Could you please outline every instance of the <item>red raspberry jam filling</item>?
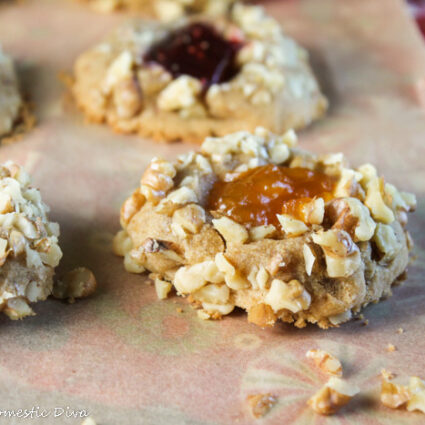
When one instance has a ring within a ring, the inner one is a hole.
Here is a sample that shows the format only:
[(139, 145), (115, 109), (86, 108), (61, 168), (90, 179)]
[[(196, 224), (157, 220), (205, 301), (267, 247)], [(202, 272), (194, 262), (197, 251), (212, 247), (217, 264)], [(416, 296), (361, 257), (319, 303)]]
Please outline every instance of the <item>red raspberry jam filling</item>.
[(231, 41), (224, 38), (210, 25), (203, 23), (195, 23), (179, 29), (173, 32), (150, 49), (146, 54), (144, 58), (145, 62), (151, 62), (159, 64), (169, 71), (175, 78), (182, 75), (188, 75), (196, 78), (200, 80), (205, 88), (218, 83), (222, 83), (230, 80), (237, 74), (239, 69), (236, 63), (236, 54), (243, 44), (239, 41)]

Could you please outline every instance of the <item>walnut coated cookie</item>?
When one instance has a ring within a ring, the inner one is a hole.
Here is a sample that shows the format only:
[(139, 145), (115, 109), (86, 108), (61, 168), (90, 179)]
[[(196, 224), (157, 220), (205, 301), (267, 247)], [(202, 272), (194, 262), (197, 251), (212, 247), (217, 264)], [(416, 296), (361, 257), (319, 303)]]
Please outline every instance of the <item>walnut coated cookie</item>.
[(261, 127), (253, 133), (240, 132), (220, 138), (207, 138), (199, 151), (182, 155), (173, 163), (155, 157), (142, 177), (140, 186), (124, 203), (121, 210), (121, 230), (114, 239), (114, 251), (123, 257), (126, 270), (133, 273), (151, 272), (159, 298), (166, 298), (173, 286), (179, 295), (185, 296), (197, 307), (201, 318), (219, 318), (237, 307), (247, 310), (249, 321), (261, 326), (273, 325), (278, 319), (303, 327), (308, 321), (326, 329), (347, 321), (364, 306), (391, 294), (391, 288), (406, 269), (411, 241), (406, 228), (408, 212), (415, 209), (416, 201), (414, 195), (399, 191), (380, 177), (373, 165), (367, 164), (355, 169), (349, 168), (342, 154), (314, 155), (295, 148), (296, 136), (292, 130), (279, 137)]
[(167, 21), (181, 17), (187, 14), (200, 13), (205, 13), (215, 15), (226, 13), (229, 7), (236, 0), (79, 0), (89, 4), (96, 11), (107, 13), (119, 10), (134, 10), (148, 16), (156, 17), (162, 20)]
[(0, 138), (11, 134), (15, 124), (19, 120), (23, 104), (19, 88), (18, 79), (16, 75), (15, 68), (12, 59), (3, 52), (0, 45)]
[(59, 230), (59, 225), (49, 221), (47, 214), (49, 210), (48, 206), (42, 202), (39, 190), (31, 186), (31, 179), (22, 168), (11, 162), (0, 165), (0, 309), (12, 319), (19, 319), (34, 314), (29, 303), (45, 300), (52, 292), (54, 270), (63, 255), (58, 244)]
[(91, 121), (106, 122), (117, 132), (134, 133), (164, 141), (182, 140), (201, 142), (208, 136), (222, 136), (240, 130), (254, 131), (258, 125), (280, 133), (292, 128), (303, 127), (325, 114), (327, 103), (310, 68), (307, 52), (283, 33), (278, 23), (266, 14), (261, 7), (236, 4), (228, 16), (212, 19), (204, 15), (186, 18), (166, 24), (141, 22), (119, 28), (110, 38), (81, 55), (75, 63), (75, 81), (72, 88), (76, 102)]

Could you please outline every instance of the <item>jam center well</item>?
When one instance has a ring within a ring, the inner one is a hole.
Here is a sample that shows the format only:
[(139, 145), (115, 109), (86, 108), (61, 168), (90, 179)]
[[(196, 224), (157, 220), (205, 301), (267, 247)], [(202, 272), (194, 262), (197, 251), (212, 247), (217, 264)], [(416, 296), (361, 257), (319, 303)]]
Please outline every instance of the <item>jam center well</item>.
[(238, 67), (236, 63), (236, 54), (243, 44), (238, 41), (231, 41), (227, 40), (220, 35), (213, 26), (203, 23), (193, 23), (188, 26), (176, 30), (151, 48), (144, 57), (144, 61), (159, 64), (169, 71), (175, 78), (182, 75), (188, 75), (196, 78), (200, 80), (206, 89), (213, 84), (222, 83), (231, 80), (238, 72)]
[(216, 211), (231, 218), (236, 222), (250, 226), (266, 225), (271, 224), (278, 226), (277, 214), (288, 214), (302, 220), (302, 207), (316, 197), (322, 197), (326, 201), (332, 199), (332, 193), (335, 186), (335, 179), (322, 173), (303, 168), (291, 168), (269, 164), (252, 169), (242, 173), (234, 180), (229, 182), (223, 181), (217, 181), (209, 194), (208, 207), (210, 211)]

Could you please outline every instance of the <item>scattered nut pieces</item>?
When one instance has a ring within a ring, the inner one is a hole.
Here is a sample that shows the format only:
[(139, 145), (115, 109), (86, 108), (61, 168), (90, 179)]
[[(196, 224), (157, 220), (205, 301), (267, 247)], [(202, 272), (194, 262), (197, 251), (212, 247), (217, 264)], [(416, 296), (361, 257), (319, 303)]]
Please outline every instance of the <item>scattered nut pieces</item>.
[(84, 267), (80, 267), (66, 273), (62, 278), (57, 280), (54, 286), (52, 295), (56, 298), (61, 299), (67, 299), (70, 303), (74, 302), (76, 298), (85, 298), (93, 294), (96, 290), (97, 284), (94, 274), (88, 269)]
[(264, 394), (258, 394), (250, 395), (246, 398), (250, 406), (252, 415), (257, 419), (262, 417), (266, 415), (277, 401), (277, 397), (269, 392)]
[(336, 377), (332, 377), (319, 391), (308, 400), (308, 405), (316, 412), (323, 415), (331, 415), (349, 402), (360, 391), (358, 387)]
[(342, 376), (342, 365), (340, 361), (335, 357), (329, 353), (323, 350), (317, 349), (311, 349), (306, 353), (306, 357), (313, 360), (317, 367), (318, 367), (324, 372), (333, 375), (338, 376)]
[(391, 382), (385, 378), (382, 380), (381, 389), (381, 401), (385, 406), (393, 409), (404, 408), (410, 411), (418, 410), (425, 414), (425, 384), (419, 377), (411, 377), (408, 386), (396, 384)]

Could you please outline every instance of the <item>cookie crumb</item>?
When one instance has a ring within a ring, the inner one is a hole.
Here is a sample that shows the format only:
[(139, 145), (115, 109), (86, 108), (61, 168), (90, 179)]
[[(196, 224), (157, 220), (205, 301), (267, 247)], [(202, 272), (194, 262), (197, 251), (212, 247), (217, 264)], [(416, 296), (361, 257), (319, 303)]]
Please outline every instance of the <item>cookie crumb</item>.
[(324, 415), (331, 415), (349, 402), (354, 396), (360, 392), (359, 388), (351, 384), (336, 377), (332, 377), (321, 389), (308, 400), (307, 404), (317, 413)]
[(324, 372), (329, 374), (338, 376), (342, 376), (342, 366), (340, 361), (336, 357), (329, 353), (323, 350), (317, 349), (311, 349), (306, 353), (306, 357), (313, 360), (316, 366)]
[(383, 379), (387, 380), (391, 380), (393, 379), (395, 375), (392, 372), (388, 371), (384, 368), (382, 368), (380, 374), (381, 375)]
[(90, 416), (85, 419), (84, 420), (81, 424), (82, 425), (97, 425), (96, 421), (91, 417)]
[(57, 280), (55, 283), (52, 294), (56, 299), (66, 299), (69, 303), (73, 303), (78, 298), (85, 298), (93, 294), (98, 286), (94, 274), (87, 268), (83, 267), (79, 267), (66, 273), (62, 278)]
[(383, 378), (381, 389), (381, 402), (387, 407), (394, 409), (402, 408), (408, 411), (420, 411), (425, 414), (425, 383), (419, 378), (415, 376), (409, 378), (409, 385), (401, 385), (390, 382)]
[(403, 334), (404, 333), (404, 329), (403, 328), (399, 328), (397, 331), (398, 334)]
[(397, 350), (396, 346), (394, 346), (394, 345), (390, 343), (390, 344), (387, 345), (386, 350), (389, 352), (393, 352)]
[(251, 408), (251, 412), (254, 417), (258, 419), (266, 415), (277, 401), (277, 397), (269, 392), (264, 394), (257, 394), (249, 395), (246, 400), (249, 404)]
[(181, 307), (177, 307), (176, 310), (177, 313), (183, 313), (183, 309)]

